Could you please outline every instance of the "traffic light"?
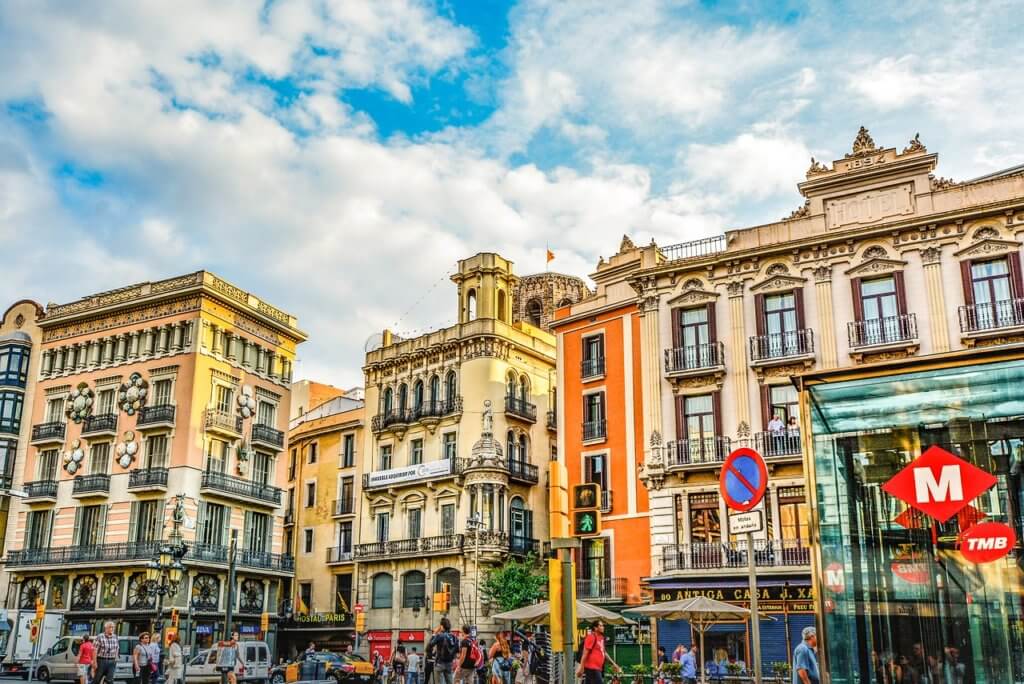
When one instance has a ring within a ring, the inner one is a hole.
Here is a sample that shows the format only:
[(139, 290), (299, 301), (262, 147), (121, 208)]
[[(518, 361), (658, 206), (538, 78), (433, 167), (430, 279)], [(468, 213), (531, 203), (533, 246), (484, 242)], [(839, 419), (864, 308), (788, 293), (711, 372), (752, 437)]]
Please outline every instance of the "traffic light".
[(45, 612), (43, 600), (37, 597), (35, 605), (35, 616), (36, 620), (43, 620)]
[(451, 603), (451, 584), (445, 582), (440, 585), (443, 600), (444, 608), (444, 612), (446, 612), (450, 609)]
[(576, 536), (596, 536), (601, 534), (601, 519), (600, 512), (595, 510), (586, 510), (584, 511), (574, 511), (573, 518), (573, 531)]
[(179, 612), (177, 608), (172, 608), (170, 622), (172, 627), (177, 628), (179, 625)]
[(366, 631), (366, 616), (364, 612), (360, 612), (355, 614), (355, 628), (356, 632), (363, 633)]
[(263, 612), (261, 615), (261, 631), (265, 633), (269, 631), (270, 618), (270, 614), (267, 612)]
[(600, 509), (602, 494), (600, 486), (595, 483), (584, 483), (573, 486), (573, 493), (572, 534), (579, 537), (598, 536), (601, 532), (601, 522)]
[(586, 483), (573, 486), (573, 508), (577, 510), (590, 509), (596, 509), (600, 507), (601, 493), (600, 485), (596, 483)]

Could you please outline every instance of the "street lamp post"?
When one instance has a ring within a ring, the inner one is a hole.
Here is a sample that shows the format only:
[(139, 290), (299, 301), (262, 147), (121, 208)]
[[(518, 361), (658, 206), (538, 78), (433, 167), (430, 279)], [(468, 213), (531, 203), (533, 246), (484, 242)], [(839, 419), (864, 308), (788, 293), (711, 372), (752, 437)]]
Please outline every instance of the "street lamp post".
[(485, 527), (480, 512), (474, 512), (472, 516), (467, 520), (467, 529), (474, 533), (474, 586), (473, 609), (472, 618), (474, 627), (478, 627), (479, 603), (479, 543), (480, 531)]
[(167, 542), (161, 542), (156, 554), (148, 563), (146, 569), (147, 591), (156, 598), (155, 618), (152, 631), (162, 633), (161, 619), (164, 597), (176, 595), (185, 572), (182, 560), (188, 549), (182, 538), (180, 528), (184, 520), (184, 494), (175, 495), (175, 507), (172, 519), (172, 530)]

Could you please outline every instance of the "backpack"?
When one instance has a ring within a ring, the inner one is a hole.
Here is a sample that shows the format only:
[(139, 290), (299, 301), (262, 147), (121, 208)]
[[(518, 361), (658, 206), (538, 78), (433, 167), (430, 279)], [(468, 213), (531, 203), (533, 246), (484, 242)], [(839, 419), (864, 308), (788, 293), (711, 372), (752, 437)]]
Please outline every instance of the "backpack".
[(479, 643), (476, 639), (472, 639), (469, 654), (469, 659), (476, 669), (479, 669), (484, 664), (484, 655)]
[(437, 636), (438, 641), (436, 645), (435, 658), (438, 663), (446, 664), (454, 661), (458, 654), (458, 644), (454, 636), (449, 632), (443, 632)]

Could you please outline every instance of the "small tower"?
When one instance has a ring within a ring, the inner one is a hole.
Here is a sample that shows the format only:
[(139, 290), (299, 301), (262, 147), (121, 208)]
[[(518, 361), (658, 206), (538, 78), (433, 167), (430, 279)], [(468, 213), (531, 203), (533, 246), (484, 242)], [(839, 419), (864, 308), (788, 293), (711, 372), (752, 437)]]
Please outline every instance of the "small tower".
[(466, 323), (477, 318), (497, 319), (512, 325), (512, 295), (519, 279), (513, 272), (513, 263), (494, 253), (480, 253), (474, 256), (459, 262), (459, 271), (450, 278), (457, 284), (459, 303), (459, 323)]

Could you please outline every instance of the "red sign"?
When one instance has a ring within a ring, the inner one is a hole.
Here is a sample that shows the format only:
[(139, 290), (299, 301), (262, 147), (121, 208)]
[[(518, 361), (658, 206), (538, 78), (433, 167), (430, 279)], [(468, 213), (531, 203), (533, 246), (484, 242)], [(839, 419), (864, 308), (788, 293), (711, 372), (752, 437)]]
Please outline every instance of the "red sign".
[(398, 636), (398, 641), (402, 643), (407, 643), (412, 642), (413, 644), (422, 643), (425, 639), (425, 632), (422, 630), (416, 630), (412, 631), (399, 631)]
[(845, 588), (845, 575), (843, 565), (837, 562), (833, 562), (828, 565), (825, 570), (825, 583), (827, 588), (834, 593), (839, 594), (844, 592)]
[(355, 603), (357, 604), (354, 604), (352, 609), (353, 613), (360, 613), (364, 612), (364, 605), (360, 603)]
[(940, 522), (946, 522), (976, 497), (997, 483), (995, 477), (940, 447), (932, 446), (882, 486), (883, 490)]
[(390, 642), (391, 640), (392, 634), (390, 630), (375, 630), (371, 631), (368, 631), (366, 635), (367, 640), (372, 641), (385, 641)]
[(920, 558), (920, 554), (910, 553), (906, 553), (893, 560), (891, 567), (893, 574), (904, 581), (913, 584), (928, 584), (930, 581), (930, 569), (928, 563)]
[(992, 562), (1005, 556), (1012, 550), (1016, 543), (1015, 533), (1011, 527), (1003, 523), (993, 522), (976, 524), (963, 533), (960, 538), (961, 542), (960, 550), (966, 561), (978, 564)]
[(763, 459), (757, 451), (746, 447), (742, 447), (729, 454), (723, 465), (720, 476), (720, 492), (729, 508), (742, 512), (751, 510), (762, 500), (767, 486), (768, 478), (767, 468)]

